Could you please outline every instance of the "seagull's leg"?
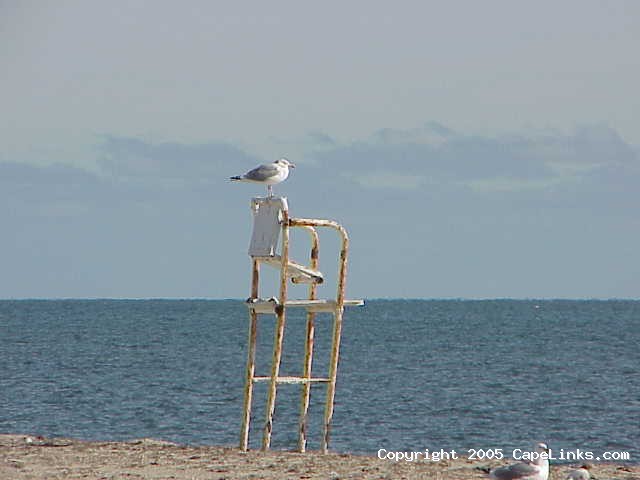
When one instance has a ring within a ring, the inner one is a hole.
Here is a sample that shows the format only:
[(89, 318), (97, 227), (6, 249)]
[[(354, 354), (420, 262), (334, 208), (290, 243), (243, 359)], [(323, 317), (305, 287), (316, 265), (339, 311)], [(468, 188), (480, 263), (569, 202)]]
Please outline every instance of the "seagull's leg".
[(268, 195), (270, 198), (274, 196), (273, 195), (272, 185), (267, 185), (268, 193)]

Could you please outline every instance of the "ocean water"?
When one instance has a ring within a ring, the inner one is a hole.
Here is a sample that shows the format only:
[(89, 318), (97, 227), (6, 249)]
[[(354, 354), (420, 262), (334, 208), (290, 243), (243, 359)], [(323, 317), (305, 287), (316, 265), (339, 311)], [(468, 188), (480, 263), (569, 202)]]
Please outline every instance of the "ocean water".
[[(437, 300), (371, 300), (363, 307), (346, 310), (331, 442), (333, 451), (375, 454), (381, 447), (389, 451), (502, 448), (508, 455), (514, 448), (529, 448), (532, 442), (544, 440), (556, 451), (629, 451), (632, 463), (640, 460), (640, 301), (495, 300), (477, 301)], [(248, 320), (247, 310), (242, 301), (176, 300), (0, 300), (0, 433), (25, 433), (99, 440), (125, 440), (150, 436), (186, 444), (237, 445), (240, 429)], [(295, 449), (300, 385), (280, 385), (278, 391), (272, 448)], [(288, 315), (282, 375), (299, 375), (302, 364), (304, 316), (293, 312)], [(314, 375), (326, 375), (332, 317), (318, 316)], [(273, 337), (273, 316), (260, 316), (257, 374), (268, 374)], [(325, 387), (312, 386), (309, 448), (319, 448)], [(259, 448), (267, 385), (259, 383), (255, 389), (250, 446)]]

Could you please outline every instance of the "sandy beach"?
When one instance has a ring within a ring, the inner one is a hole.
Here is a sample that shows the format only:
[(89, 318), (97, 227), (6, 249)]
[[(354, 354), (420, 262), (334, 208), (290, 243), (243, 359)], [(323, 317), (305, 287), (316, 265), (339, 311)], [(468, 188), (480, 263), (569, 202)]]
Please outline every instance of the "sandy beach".
[[(39, 479), (158, 479), (194, 480), (267, 479), (448, 479), (455, 480), (488, 478), (486, 470), (508, 462), (488, 462), (470, 461), (464, 458), (434, 462), (395, 462), (370, 456), (332, 453), (325, 455), (316, 452), (300, 453), (280, 451), (261, 452), (257, 451), (242, 452), (236, 448), (213, 446), (185, 446), (159, 440), (144, 439), (127, 442), (90, 442), (72, 439), (56, 438), (52, 439), (26, 435), (0, 435), (0, 480)], [(631, 465), (596, 463), (591, 471), (596, 479), (640, 480), (640, 465)], [(570, 465), (552, 466), (550, 479), (564, 479)]]

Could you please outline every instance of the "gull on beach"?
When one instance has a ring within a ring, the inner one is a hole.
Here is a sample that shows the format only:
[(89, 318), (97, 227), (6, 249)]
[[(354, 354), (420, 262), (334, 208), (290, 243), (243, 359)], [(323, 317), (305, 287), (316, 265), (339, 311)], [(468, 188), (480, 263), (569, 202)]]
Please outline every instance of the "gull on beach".
[(580, 468), (569, 471), (566, 477), (566, 480), (590, 480), (590, 475), (589, 470), (592, 466), (588, 464), (583, 464)]
[(497, 468), (490, 472), (490, 478), (494, 480), (547, 480), (549, 475), (549, 462), (548, 457), (549, 449), (545, 443), (538, 443), (536, 447), (537, 456), (535, 460), (531, 461), (525, 461)]
[(282, 158), (272, 163), (261, 165), (242, 175), (230, 177), (231, 181), (239, 181), (257, 183), (267, 185), (268, 196), (272, 198), (273, 194), (272, 186), (281, 182), (288, 178), (290, 168), (295, 168), (295, 165), (290, 162), (285, 158)]

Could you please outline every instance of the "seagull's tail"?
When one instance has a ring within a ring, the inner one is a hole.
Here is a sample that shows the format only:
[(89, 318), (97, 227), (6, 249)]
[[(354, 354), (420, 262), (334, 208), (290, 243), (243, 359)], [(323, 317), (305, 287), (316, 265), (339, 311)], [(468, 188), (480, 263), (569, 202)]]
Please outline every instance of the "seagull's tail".
[(239, 181), (243, 179), (239, 176), (233, 176), (229, 178), (231, 179), (229, 180), (234, 181)]

